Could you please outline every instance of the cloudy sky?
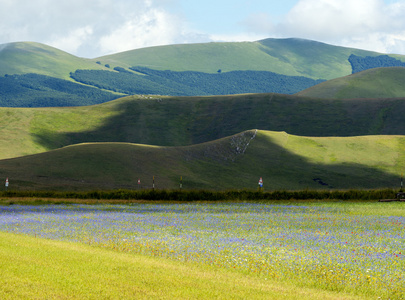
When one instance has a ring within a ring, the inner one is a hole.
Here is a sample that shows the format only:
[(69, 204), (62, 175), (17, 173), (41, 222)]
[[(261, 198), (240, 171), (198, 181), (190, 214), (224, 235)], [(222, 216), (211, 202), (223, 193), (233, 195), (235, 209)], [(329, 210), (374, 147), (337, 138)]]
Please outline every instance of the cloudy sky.
[(93, 58), (104, 55), (133, 49), (160, 45), (217, 41), (253, 41), (266, 38), (280, 38), (295, 37), (316, 40), (332, 44), (388, 53), (405, 54), (405, 0), (206, 0), (202, 1), (196, 0), (0, 0), (0, 44), (19, 41), (34, 41), (44, 43), (82, 57)]

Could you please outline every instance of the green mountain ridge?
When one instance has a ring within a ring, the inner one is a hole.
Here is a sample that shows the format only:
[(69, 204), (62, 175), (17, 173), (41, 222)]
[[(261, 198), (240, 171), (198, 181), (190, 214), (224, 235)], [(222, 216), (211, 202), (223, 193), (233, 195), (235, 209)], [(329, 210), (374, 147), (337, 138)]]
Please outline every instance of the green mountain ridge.
[[(80, 58), (49, 46), (31, 42), (15, 43), (0, 45), (0, 105), (6, 107), (37, 107), (90, 105), (108, 101), (124, 95), (141, 94), (194, 96), (209, 95), (222, 95), (246, 93), (267, 93), (272, 92), (290, 94), (296, 93), (316, 84), (317, 80), (332, 79), (348, 75), (352, 72), (352, 67), (361, 68), (374, 63), (380, 64), (405, 61), (405, 56), (395, 55), (390, 56), (368, 51), (334, 46), (318, 42), (298, 39), (267, 39), (255, 42), (190, 44), (162, 46), (134, 50), (93, 59)], [(72, 88), (72, 82), (77, 85)]]
[[(253, 42), (237, 42), (215, 43), (172, 45), (138, 49), (101, 57), (94, 60), (109, 64), (113, 67), (118, 66), (126, 67), (141, 66), (158, 70), (187, 71), (196, 71), (210, 73), (216, 73), (219, 69), (223, 72), (246, 70), (263, 71), (269, 71), (290, 76), (302, 76), (314, 79), (331, 79), (351, 74), (351, 66), (348, 60), (351, 54), (362, 56), (376, 56), (381, 54), (374, 52), (349, 48), (334, 46), (314, 41), (290, 38), (291, 39), (269, 39)], [(405, 55), (400, 57), (405, 61)]]
[[(123, 188), (128, 189), (152, 188), (152, 177), (157, 189), (178, 189), (181, 175), (184, 189), (256, 189), (259, 177), (263, 178), (265, 189), (345, 189), (356, 188), (367, 189), (397, 187), (399, 175), (405, 166), (405, 155), (400, 150), (405, 144), (405, 136), (373, 136), (334, 138), (299, 137), (281, 132), (275, 132), (251, 130), (218, 140), (196, 145), (181, 147), (161, 147), (124, 143), (89, 143), (70, 146), (44, 153), (18, 158), (0, 161), (0, 173), (8, 176), (11, 188), (15, 190), (82, 190)], [(138, 178), (142, 183), (138, 186)]]

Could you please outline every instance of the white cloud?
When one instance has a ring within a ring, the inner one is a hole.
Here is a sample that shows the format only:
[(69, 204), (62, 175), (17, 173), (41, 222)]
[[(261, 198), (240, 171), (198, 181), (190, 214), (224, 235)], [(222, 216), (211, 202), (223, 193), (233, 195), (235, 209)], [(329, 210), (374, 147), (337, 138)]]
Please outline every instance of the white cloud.
[[(196, 3), (187, 1), (187, 6), (182, 5), (187, 0), (26, 0), (0, 0), (0, 44), (17, 41), (36, 41), (51, 45), (79, 56), (94, 57), (136, 48), (175, 43), (221, 41), (251, 41), (271, 37), (297, 37), (311, 39), (333, 44), (392, 53), (405, 53), (405, 0), (393, 0), (388, 4), (382, 0), (299, 0), (287, 14), (282, 16), (271, 10), (253, 13), (255, 10), (246, 10), (246, 6), (236, 5), (243, 1), (235, 1), (233, 14), (222, 14), (220, 19), (216, 14), (208, 13), (214, 5), (217, 11), (224, 11), (223, 5), (229, 3), (214, 1)], [(199, 30), (193, 30), (196, 26), (196, 19), (200, 20)], [(199, 15), (183, 15), (187, 12)], [(286, 1), (291, 4), (294, 0)], [(181, 10), (185, 7), (190, 10)]]
[(281, 29), (287, 33), (297, 33), (303, 35), (309, 35), (321, 38), (333, 36), (335, 38), (341, 38), (353, 35), (364, 34), (378, 29), (382, 22), (384, 22), (385, 16), (381, 15), (383, 7), (383, 2), (379, 0), (301, 0), (288, 14), (284, 22), (280, 24)]
[(143, 14), (127, 21), (116, 28), (110, 33), (100, 38), (100, 45), (102, 53), (111, 53), (120, 52), (137, 48), (152, 46), (169, 44), (176, 40), (181, 30), (181, 24), (178, 23), (175, 17), (161, 10), (155, 9), (150, 9)]
[(277, 37), (282, 38), (296, 37), (315, 40), (337, 45), (364, 49), (388, 53), (405, 53), (405, 0), (391, 1), (389, 4), (382, 0), (299, 0), (287, 14), (282, 17), (278, 16), (274, 18), (268, 13), (264, 12), (250, 15), (240, 24), (244, 27), (246, 32), (254, 36)]
[(307, 38), (351, 47), (355, 47), (383, 52), (394, 52), (403, 49), (403, 38), (405, 30), (405, 4), (401, 2), (394, 3), (389, 5), (380, 0), (300, 0), (296, 5), (288, 14), (284, 20), (277, 25), (276, 31), (283, 34), (285, 36)]
[(274, 24), (271, 17), (268, 13), (262, 12), (260, 13), (255, 13), (248, 16), (244, 21), (240, 22), (241, 25), (245, 27), (248, 31), (249, 32), (264, 33), (273, 32), (275, 28)]
[(93, 30), (91, 26), (86, 26), (84, 27), (75, 29), (69, 33), (66, 37), (54, 37), (50, 42), (49, 40), (48, 44), (59, 49), (62, 49), (70, 53), (75, 53), (78, 51), (79, 47), (83, 45), (88, 38), (93, 34)]
[(38, 41), (62, 49), (76, 55), (88, 57), (94, 57), (106, 54), (104, 51), (128, 50), (133, 48), (166, 43), (173, 43), (183, 31), (177, 17), (165, 11), (175, 4), (176, 0), (57, 0), (21, 0), (15, 1), (0, 0), (0, 44), (18, 41)]
[(256, 41), (270, 37), (266, 34), (254, 33), (245, 32), (247, 33), (233, 34), (216, 34), (208, 35), (209, 40), (215, 42), (243, 42)]

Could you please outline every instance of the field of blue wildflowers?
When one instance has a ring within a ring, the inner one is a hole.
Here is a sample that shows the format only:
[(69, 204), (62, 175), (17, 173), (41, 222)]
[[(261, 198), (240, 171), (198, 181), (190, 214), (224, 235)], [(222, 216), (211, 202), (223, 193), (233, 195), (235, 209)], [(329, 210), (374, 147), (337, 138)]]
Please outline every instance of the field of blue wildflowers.
[[(34, 206), (20, 205), (0, 206), (0, 231), (26, 234), (42, 238), (71, 241), (128, 252), (164, 257), (170, 259), (211, 265), (266, 278), (292, 282), (298, 285), (384, 298), (399, 299), (405, 298), (405, 216), (369, 213), (361, 209), (348, 209), (348, 204), (319, 205), (315, 203), (306, 204), (238, 203), (217, 203), (102, 205), (52, 205)], [(386, 205), (401, 205), (401, 203)]]

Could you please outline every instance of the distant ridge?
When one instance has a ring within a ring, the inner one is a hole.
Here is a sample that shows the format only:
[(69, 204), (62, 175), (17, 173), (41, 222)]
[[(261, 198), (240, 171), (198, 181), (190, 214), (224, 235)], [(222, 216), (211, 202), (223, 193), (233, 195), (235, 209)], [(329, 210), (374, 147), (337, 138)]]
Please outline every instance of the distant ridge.
[(314, 41), (290, 38), (291, 39), (269, 39), (253, 42), (186, 44), (143, 48), (92, 59), (80, 58), (49, 46), (32, 42), (13, 43), (0, 45), (0, 107), (33, 107), (84, 106), (109, 101), (125, 95), (143, 94), (181, 96), (223, 95), (249, 93), (275, 93), (294, 94), (325, 80), (338, 78), (352, 73), (353, 62), (349, 58), (356, 58), (357, 62), (369, 64), (375, 58), (380, 63), (405, 62), (405, 56), (395, 55), (383, 55), (373, 52), (330, 45)]
[(335, 46), (309, 40), (289, 38), (287, 39), (266, 39), (254, 42), (233, 42), (173, 45), (153, 47), (138, 49), (101, 57), (94, 59), (103, 63), (107, 63), (113, 67), (118, 66), (124, 67), (141, 66), (158, 70), (187, 71), (195, 71), (213, 73), (220, 69), (225, 72), (240, 70), (269, 71), (290, 76), (303, 76), (315, 79), (331, 79), (351, 74), (351, 66), (348, 59), (351, 54), (362, 56), (376, 56), (381, 54), (375, 52)]

